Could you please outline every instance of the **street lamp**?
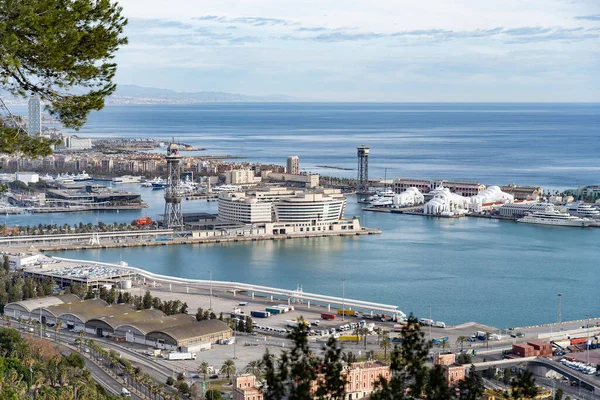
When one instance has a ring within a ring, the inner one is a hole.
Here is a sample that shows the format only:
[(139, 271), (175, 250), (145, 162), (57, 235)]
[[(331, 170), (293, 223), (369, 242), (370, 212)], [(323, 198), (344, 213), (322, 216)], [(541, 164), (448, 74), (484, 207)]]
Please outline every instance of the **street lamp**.
[(342, 295), (343, 299), (342, 310), (342, 321), (346, 320), (345, 319), (345, 280), (347, 279), (343, 278), (341, 279), (342, 283)]
[(558, 301), (557, 318), (557, 323), (560, 324), (561, 322), (561, 301), (562, 293), (558, 293)]
[(212, 270), (209, 270), (210, 287), (210, 295), (209, 308), (212, 312), (212, 295), (213, 297), (212, 288)]
[(590, 347), (589, 334), (590, 316), (590, 314), (587, 314), (587, 324), (586, 329), (587, 333), (586, 344), (586, 364), (589, 365), (589, 351)]
[(429, 305), (429, 321), (430, 319), (429, 330), (430, 340), (434, 340), (432, 338), (432, 327), (433, 323), (432, 316), (432, 307), (433, 306)]

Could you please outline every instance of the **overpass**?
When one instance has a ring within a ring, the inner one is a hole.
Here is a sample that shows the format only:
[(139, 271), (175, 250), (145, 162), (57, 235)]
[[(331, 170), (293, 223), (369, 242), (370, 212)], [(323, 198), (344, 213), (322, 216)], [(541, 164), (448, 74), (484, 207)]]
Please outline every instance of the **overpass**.
[(491, 367), (507, 367), (516, 366), (525, 363), (531, 368), (540, 367), (552, 370), (568, 378), (569, 380), (581, 383), (582, 387), (594, 393), (600, 393), (600, 380), (596, 380), (592, 377), (584, 375), (552, 359), (534, 356), (535, 357), (526, 357), (483, 362), (473, 364), (476, 370), (486, 370)]
[(319, 294), (305, 292), (300, 289), (292, 290), (228, 281), (203, 280), (175, 277), (152, 273), (139, 268), (129, 266), (125, 264), (116, 264), (97, 262), (86, 260), (77, 260), (59, 257), (52, 257), (52, 259), (76, 263), (101, 265), (129, 270), (141, 277), (155, 283), (159, 283), (182, 285), (188, 287), (208, 289), (218, 289), (232, 292), (235, 297), (236, 292), (247, 292), (253, 299), (256, 293), (274, 299), (285, 300), (290, 304), (298, 302), (306, 303), (310, 309), (311, 304), (324, 306), (331, 310), (331, 305), (350, 310), (359, 310), (373, 313), (378, 312), (401, 318), (407, 317), (402, 311), (398, 310), (398, 306)]

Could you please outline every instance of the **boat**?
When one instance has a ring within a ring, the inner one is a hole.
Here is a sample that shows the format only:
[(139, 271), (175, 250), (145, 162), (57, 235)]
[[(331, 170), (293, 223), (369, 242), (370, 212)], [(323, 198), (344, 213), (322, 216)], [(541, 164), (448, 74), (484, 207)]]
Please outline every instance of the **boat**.
[(81, 172), (81, 173), (72, 176), (73, 181), (77, 182), (82, 181), (87, 181), (92, 180), (92, 177), (84, 171)]
[(124, 176), (112, 178), (111, 182), (115, 184), (132, 183), (138, 183), (141, 181), (141, 177), (137, 176), (125, 175)]
[(568, 213), (561, 212), (553, 208), (550, 208), (544, 211), (539, 211), (528, 214), (524, 217), (516, 220), (517, 222), (524, 223), (559, 226), (578, 227), (587, 227), (591, 225), (593, 221), (592, 220), (571, 215)]
[(54, 182), (55, 178), (50, 175), (47, 172), (46, 175), (40, 177), (40, 180), (42, 180), (46, 182)]
[(149, 181), (145, 181), (141, 183), (141, 186), (144, 187), (153, 187), (153, 184), (156, 183), (162, 183), (165, 181), (160, 177), (155, 177), (155, 178)]
[(597, 219), (600, 218), (600, 210), (599, 210), (591, 204), (588, 204), (581, 202), (577, 203), (567, 204), (567, 209), (570, 214), (585, 218), (593, 218)]
[(377, 199), (370, 202), (371, 206), (376, 207), (391, 207), (393, 204), (392, 198), (386, 197), (381, 197)]

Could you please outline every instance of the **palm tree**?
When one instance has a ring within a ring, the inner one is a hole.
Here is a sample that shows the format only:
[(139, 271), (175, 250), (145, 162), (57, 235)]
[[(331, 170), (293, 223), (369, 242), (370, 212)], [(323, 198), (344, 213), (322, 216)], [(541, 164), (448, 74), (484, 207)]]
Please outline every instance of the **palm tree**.
[(461, 353), (464, 349), (464, 343), (469, 339), (465, 336), (459, 336), (457, 339), (457, 343), (459, 343), (461, 347)]
[(364, 348), (366, 351), (367, 345), (367, 338), (370, 332), (368, 328), (361, 328), (361, 332), (359, 333), (363, 336), (364, 344)]
[(233, 360), (229, 359), (230, 360), (225, 360), (222, 366), (221, 367), (221, 373), (224, 373), (227, 377), (228, 378), (236, 373), (236, 369), (235, 364)]
[(245, 368), (245, 372), (249, 374), (251, 374), (258, 378), (259, 378), (262, 373), (262, 364), (260, 360), (255, 360), (257, 361), (251, 361)]
[(388, 335), (385, 331), (381, 337), (381, 341), (379, 345), (384, 351), (384, 359), (387, 359), (387, 350), (391, 347), (391, 343)]
[(486, 342), (486, 348), (489, 348), (489, 342), (492, 336), (492, 333), (488, 332), (485, 332)]
[(62, 320), (57, 320), (56, 324), (55, 325), (55, 336), (57, 341), (60, 342), (60, 337), (58, 334), (58, 333), (62, 328), (62, 324), (63, 326)]
[(209, 369), (210, 367), (207, 361), (202, 361), (199, 366), (198, 369), (198, 374), (202, 374), (203, 376), (205, 382), (206, 380), (206, 376), (209, 372)]
[(442, 347), (442, 351), (444, 351), (446, 346), (448, 345), (448, 339), (445, 338), (441, 340), (440, 345)]

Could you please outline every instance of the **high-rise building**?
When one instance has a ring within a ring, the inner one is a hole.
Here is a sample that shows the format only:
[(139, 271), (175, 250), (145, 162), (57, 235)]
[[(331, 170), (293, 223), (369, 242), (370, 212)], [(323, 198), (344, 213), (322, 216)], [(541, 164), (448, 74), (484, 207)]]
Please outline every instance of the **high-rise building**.
[(41, 106), (41, 102), (39, 96), (35, 95), (30, 98), (28, 105), (28, 127), (27, 131), (30, 136), (34, 136), (41, 132), (42, 126)]
[(299, 157), (297, 156), (289, 156), (287, 159), (287, 174), (295, 175), (299, 175), (300, 174), (299, 161)]

